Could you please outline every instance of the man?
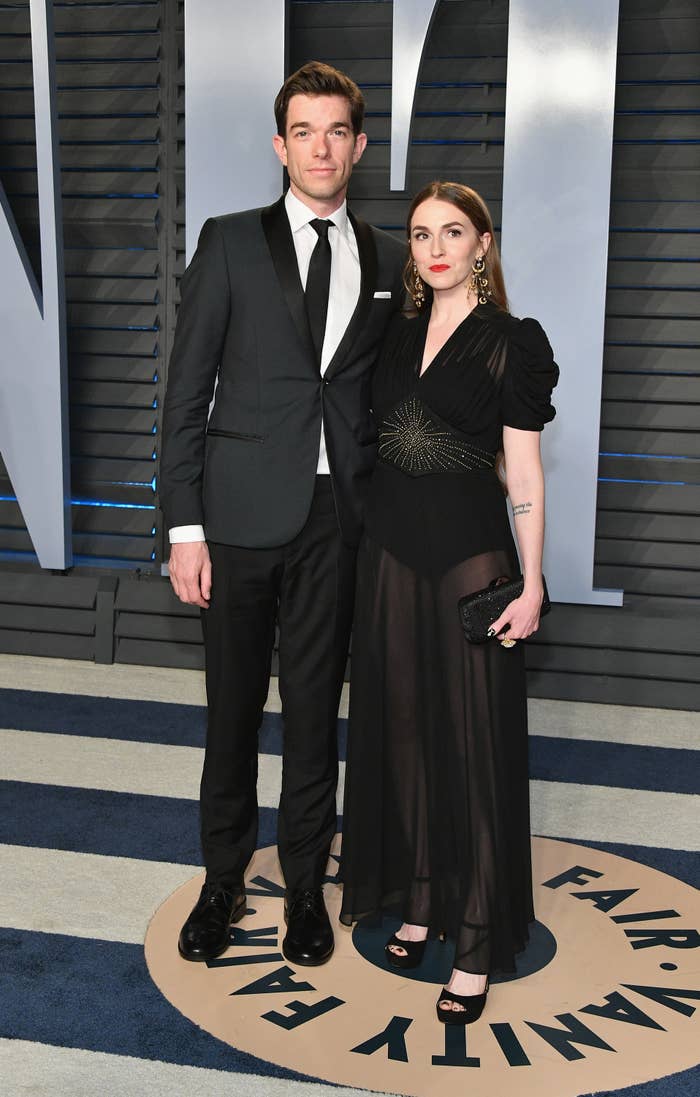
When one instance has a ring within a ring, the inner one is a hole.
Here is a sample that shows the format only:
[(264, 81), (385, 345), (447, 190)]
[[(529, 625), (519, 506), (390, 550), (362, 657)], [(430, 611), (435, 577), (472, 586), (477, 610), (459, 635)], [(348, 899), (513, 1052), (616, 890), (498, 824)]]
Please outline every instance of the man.
[(182, 296), (165, 403), (160, 482), (161, 502), (171, 539), (170, 578), (180, 600), (202, 607), (208, 704), (208, 730), (201, 789), (201, 831), (206, 880), (199, 900), (180, 933), (179, 951), (188, 961), (213, 959), (228, 947), (230, 924), (245, 914), (244, 871), (255, 849), (257, 832), (257, 737), (268, 689), (275, 625), (279, 626), (279, 683), (284, 725), (282, 789), (278, 821), (278, 849), (286, 886), (284, 956), (293, 963), (312, 966), (330, 959), (334, 939), (321, 889), (336, 823), (337, 713), (351, 626), (356, 546), (361, 532), (363, 493), (375, 459), (375, 436), (370, 414), (370, 375), (385, 328), (403, 300), (402, 270), (406, 249), (394, 239), (353, 218), (344, 202), (349, 178), (366, 145), (363, 94), (347, 76), (315, 61), (288, 78), (276, 99), (274, 148), (290, 178), (289, 192), (272, 207), (209, 219), (203, 227), (196, 253), (182, 280)]

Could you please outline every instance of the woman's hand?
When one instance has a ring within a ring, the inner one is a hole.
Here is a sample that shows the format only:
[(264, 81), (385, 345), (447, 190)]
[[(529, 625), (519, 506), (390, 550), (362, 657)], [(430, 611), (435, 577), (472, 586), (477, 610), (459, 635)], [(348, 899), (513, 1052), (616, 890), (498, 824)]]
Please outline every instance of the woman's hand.
[(492, 623), (489, 634), (494, 635), (500, 640), (506, 639), (514, 641), (524, 639), (534, 633), (539, 626), (540, 611), (543, 599), (543, 589), (541, 585), (530, 590), (524, 590), (522, 595), (511, 602), (497, 620)]

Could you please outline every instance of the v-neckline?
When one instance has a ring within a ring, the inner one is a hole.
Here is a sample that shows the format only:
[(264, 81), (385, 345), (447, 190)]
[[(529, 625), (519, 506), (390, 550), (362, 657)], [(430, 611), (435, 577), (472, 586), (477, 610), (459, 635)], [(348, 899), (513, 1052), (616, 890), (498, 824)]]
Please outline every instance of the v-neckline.
[(457, 326), (435, 353), (429, 363), (422, 369), (425, 353), (425, 349), (430, 319), (430, 311), (425, 314), (426, 320), (422, 337), (420, 344), (418, 360), (418, 369), (414, 371), (416, 375), (416, 380), (421, 381), (431, 370), (444, 350), (451, 342), (455, 336), (480, 308), (478, 303)]

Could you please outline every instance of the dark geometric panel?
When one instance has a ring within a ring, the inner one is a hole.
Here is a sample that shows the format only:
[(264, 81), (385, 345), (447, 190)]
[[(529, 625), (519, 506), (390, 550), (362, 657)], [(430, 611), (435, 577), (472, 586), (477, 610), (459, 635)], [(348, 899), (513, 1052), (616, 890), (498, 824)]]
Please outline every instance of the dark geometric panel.
[[(11, 154), (16, 152), (29, 157), (36, 163), (36, 144), (29, 0), (20, 0), (10, 8), (0, 8), (0, 183), (4, 189), (11, 212), (26, 246), (26, 236), (23, 231), (26, 219), (38, 221), (38, 196), (35, 182), (31, 187), (22, 184), (17, 167), (12, 163)], [(37, 282), (41, 287), (41, 262), (38, 255), (29, 255), (30, 261)]]
[(12, 615), (13, 629), (55, 633), (61, 632), (70, 635), (78, 635), (91, 636), (94, 632), (94, 612), (43, 606), (25, 605), (19, 606), (14, 605)]
[[(111, 531), (103, 535), (98, 528), (89, 538), (76, 530), (74, 549), (78, 561), (135, 560), (157, 567), (160, 541), (153, 483), (164, 378), (159, 341), (162, 324), (162, 246), (159, 219), (162, 185), (159, 155), (162, 122), (161, 83), (162, 3), (146, 0), (140, 3), (55, 4), (54, 16), (68, 327), (73, 497), (82, 502), (112, 505)], [(11, 200), (32, 260), (37, 261), (39, 239), (31, 71), (31, 48), (27, 4), (0, 11), (0, 85), (0, 109), (3, 144), (0, 148), (0, 178), (11, 181)], [(129, 506), (149, 506), (147, 532), (130, 543)], [(151, 409), (147, 416), (125, 418), (123, 408)], [(99, 438), (112, 412), (108, 436), (100, 446)], [(2, 494), (12, 495), (8, 484)]]
[(147, 510), (130, 509), (125, 512), (119, 513), (110, 507), (75, 505), (73, 509), (72, 521), (75, 535), (96, 536), (102, 535), (121, 536), (129, 536), (133, 538), (145, 538), (153, 536), (153, 514)]
[(638, 540), (631, 546), (625, 539), (602, 538), (598, 542), (598, 563), (612, 566), (618, 565), (667, 569), (684, 569), (692, 571), (697, 565), (698, 544), (694, 543), (683, 543), (663, 541)]
[(530, 697), (660, 708), (676, 709), (696, 711), (700, 710), (700, 683), (648, 678), (626, 677), (614, 674), (574, 674), (567, 672), (533, 671), (528, 673), (528, 692)]
[(199, 616), (193, 618), (182, 616), (166, 616), (141, 613), (126, 613), (122, 611), (118, 615), (114, 635), (119, 638), (130, 638), (171, 642), (202, 643), (202, 631)]
[(627, 544), (627, 551), (631, 552), (632, 546), (628, 543), (633, 540), (636, 544), (648, 540), (658, 542), (665, 541), (680, 547), (688, 545), (696, 552), (698, 526), (696, 516), (691, 514), (664, 514), (636, 513), (624, 511), (615, 512), (603, 510), (599, 512), (597, 528), (599, 539), (609, 538), (613, 539), (618, 538)]
[(599, 562), (596, 567), (596, 581), (599, 586), (610, 589), (622, 588), (630, 595), (651, 595), (663, 597), (677, 597), (689, 604), (689, 600), (697, 600), (700, 596), (700, 570), (696, 567), (692, 569), (668, 569), (645, 566), (636, 567), (630, 563), (609, 565)]
[(629, 429), (602, 429), (600, 439), (601, 453), (631, 453), (661, 457), (666, 456), (700, 459), (700, 432), (668, 431), (640, 429), (636, 427)]
[(123, 357), (74, 353), (70, 360), (73, 381), (119, 381), (149, 383), (154, 384), (157, 380), (159, 362), (154, 362), (153, 356), (139, 358), (135, 356)]
[(700, 10), (688, 0), (666, 0), (664, 4), (623, 0), (621, 5), (613, 163), (613, 191), (603, 393), (596, 582), (602, 586), (624, 586), (626, 592), (655, 597), (696, 598), (700, 589), (700, 521), (699, 478), (700, 383), (697, 365), (700, 348), (700, 208), (697, 185), (700, 150)]
[(658, 372), (677, 375), (686, 374), (697, 374), (698, 351), (693, 347), (671, 347), (607, 346), (605, 354), (605, 364), (606, 378), (615, 372), (653, 373)]
[[(700, 526), (698, 371), (700, 223), (697, 182), (700, 163), (700, 16), (695, 0), (622, 0), (614, 140), (597, 541), (597, 584), (626, 588), (624, 610), (559, 605), (527, 649), (532, 695), (692, 708), (700, 703), (697, 670), (700, 641), (690, 599), (697, 597)], [(86, 558), (113, 558), (131, 569), (144, 564), (151, 543), (160, 559), (161, 530), (148, 474), (156, 470), (161, 399), (184, 261), (184, 125), (183, 4), (57, 4), (62, 178), (71, 346), (72, 429), (75, 549)], [(391, 85), (391, 4), (377, 2), (291, 3), (291, 68), (317, 56), (349, 72), (365, 91), (370, 147), (353, 175), (350, 196), (359, 214), (402, 237), (408, 201), (419, 188), (437, 176), (450, 176), (480, 189), (500, 225), (508, 4), (503, 0), (443, 0), (438, 8), (420, 77), (405, 193), (388, 192)], [(122, 571), (116, 599), (116, 658), (123, 662), (202, 667), (198, 610), (180, 604), (164, 580), (129, 581)], [(24, 233), (36, 255), (36, 217), (29, 216), (37, 168), (33, 144), (0, 145), (0, 168), (13, 178), (13, 198), (27, 218)], [(17, 138), (30, 132), (31, 64), (0, 64), (0, 115)], [(57, 634), (20, 628), (0, 635), (0, 648), (90, 657), (85, 638)], [(0, 536), (21, 552), (24, 534), (17, 503), (0, 500)], [(10, 40), (6, 10), (0, 14), (0, 59), (14, 46), (28, 60), (27, 41)], [(21, 27), (22, 11), (13, 9), (9, 19)]]
[(561, 673), (611, 675), (642, 679), (653, 678), (666, 678), (693, 683), (700, 681), (700, 657), (654, 652), (625, 651), (603, 648), (581, 648), (560, 644), (547, 646), (530, 644), (527, 653), (527, 666), (529, 671), (543, 670)]
[(676, 516), (680, 515), (693, 516), (696, 522), (700, 516), (700, 488), (695, 485), (681, 485), (665, 483), (655, 484), (640, 478), (608, 482), (602, 479), (599, 484), (598, 497), (598, 511), (639, 512), (647, 514)]
[[(33, 630), (11, 629), (0, 627), (0, 652), (11, 654), (31, 655), (37, 657), (45, 657), (91, 661), (94, 657), (95, 644), (93, 636), (70, 635), (61, 630), (55, 633)], [(6, 619), (1, 616), (3, 608), (0, 604), (0, 620)]]
[(697, 429), (700, 416), (700, 410), (697, 405), (682, 403), (641, 402), (604, 399), (602, 406), (601, 422), (604, 427), (629, 428), (644, 428), (662, 430), (692, 431)]
[[(180, 642), (149, 641), (141, 639), (122, 638), (117, 641), (115, 648), (115, 661), (127, 664), (178, 668), (196, 670), (204, 670), (204, 652), (202, 644), (187, 644)], [(2, 636), (0, 632), (0, 643), (2, 643)]]
[(59, 585), (49, 573), (14, 573), (10, 574), (3, 571), (0, 575), (0, 604), (15, 604), (19, 606), (33, 605), (40, 606), (59, 606), (75, 609), (89, 609), (94, 606), (97, 584), (95, 580), (65, 575)]
[(700, 484), (700, 460), (684, 457), (670, 457), (657, 459), (652, 455), (623, 454), (613, 453), (608, 455), (602, 454), (600, 460), (600, 475), (608, 480), (613, 475), (627, 479), (643, 478), (656, 483), (668, 482), (682, 485)]

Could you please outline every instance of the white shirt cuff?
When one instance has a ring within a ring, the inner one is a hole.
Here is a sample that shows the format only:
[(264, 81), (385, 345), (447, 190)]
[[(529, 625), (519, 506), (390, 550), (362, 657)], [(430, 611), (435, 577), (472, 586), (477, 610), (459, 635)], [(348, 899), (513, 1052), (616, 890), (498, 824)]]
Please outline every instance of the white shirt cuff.
[(202, 525), (188, 525), (184, 526), (173, 527), (169, 531), (169, 540), (170, 544), (198, 542), (204, 542), (205, 538), (204, 530)]

